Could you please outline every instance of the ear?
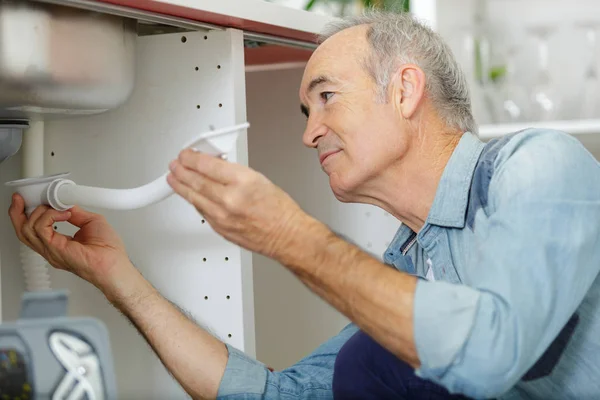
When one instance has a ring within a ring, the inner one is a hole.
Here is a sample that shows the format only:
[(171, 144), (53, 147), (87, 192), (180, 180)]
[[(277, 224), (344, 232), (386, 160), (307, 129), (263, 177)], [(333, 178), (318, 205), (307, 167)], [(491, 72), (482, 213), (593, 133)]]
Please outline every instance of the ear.
[(423, 100), (425, 91), (425, 75), (421, 68), (413, 64), (402, 64), (393, 75), (390, 87), (391, 91), (390, 95), (395, 109), (403, 118), (408, 119), (414, 115)]

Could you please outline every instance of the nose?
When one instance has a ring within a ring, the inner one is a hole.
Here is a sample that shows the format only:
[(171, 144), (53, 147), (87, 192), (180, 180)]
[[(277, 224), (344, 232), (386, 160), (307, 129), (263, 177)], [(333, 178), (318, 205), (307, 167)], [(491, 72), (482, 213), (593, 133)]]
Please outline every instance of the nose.
[(326, 135), (328, 129), (317, 116), (311, 115), (308, 120), (306, 128), (303, 135), (303, 142), (306, 147), (316, 148), (320, 138)]

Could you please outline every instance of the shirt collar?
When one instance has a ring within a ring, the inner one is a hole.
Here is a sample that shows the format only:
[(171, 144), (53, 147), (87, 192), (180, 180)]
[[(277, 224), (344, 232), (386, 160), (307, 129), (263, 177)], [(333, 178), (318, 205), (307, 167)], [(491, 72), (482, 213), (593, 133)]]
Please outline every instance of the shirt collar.
[[(429, 224), (457, 228), (463, 228), (465, 224), (466, 212), (471, 183), (477, 162), (485, 145), (474, 135), (467, 131), (461, 138), (444, 170), (437, 189), (433, 204), (428, 215), (424, 228)], [(387, 264), (393, 264), (402, 254), (405, 248), (409, 247), (416, 234), (407, 226), (402, 224), (396, 233), (392, 241), (385, 251), (383, 258)]]
[(485, 145), (479, 138), (470, 132), (466, 132), (462, 136), (458, 144), (450, 158), (444, 170), (437, 189), (436, 194), (425, 224), (456, 228), (463, 228), (465, 225), (466, 211), (468, 203), (471, 184), (475, 168), (482, 151)]

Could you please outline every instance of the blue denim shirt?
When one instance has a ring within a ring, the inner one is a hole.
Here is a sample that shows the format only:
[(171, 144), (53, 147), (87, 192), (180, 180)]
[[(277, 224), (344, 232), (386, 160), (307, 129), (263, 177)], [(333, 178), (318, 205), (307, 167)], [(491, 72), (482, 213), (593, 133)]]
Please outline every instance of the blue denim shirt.
[[(465, 133), (445, 168), (425, 225), (417, 235), (404, 225), (399, 229), (384, 256), (384, 261), (400, 270), (420, 277), (416, 288), (414, 318), (415, 341), (421, 365), (416, 373), (449, 389), (474, 398), (531, 399), (600, 399), (600, 165), (574, 137), (552, 130), (530, 129), (483, 144), (475, 135)], [(358, 329), (351, 324), (299, 363), (281, 372), (271, 372), (263, 365), (229, 346), (230, 357), (219, 391), (219, 398), (234, 399), (330, 399), (335, 357), (342, 346)]]

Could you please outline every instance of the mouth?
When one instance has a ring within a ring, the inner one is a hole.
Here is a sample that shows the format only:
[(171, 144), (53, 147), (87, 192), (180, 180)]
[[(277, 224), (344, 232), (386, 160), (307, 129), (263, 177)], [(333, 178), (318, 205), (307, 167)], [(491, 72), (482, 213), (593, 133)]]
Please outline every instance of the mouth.
[(322, 154), (319, 158), (321, 164), (323, 164), (326, 159), (331, 156), (335, 154), (336, 154), (342, 150), (333, 150), (335, 151), (330, 151)]

